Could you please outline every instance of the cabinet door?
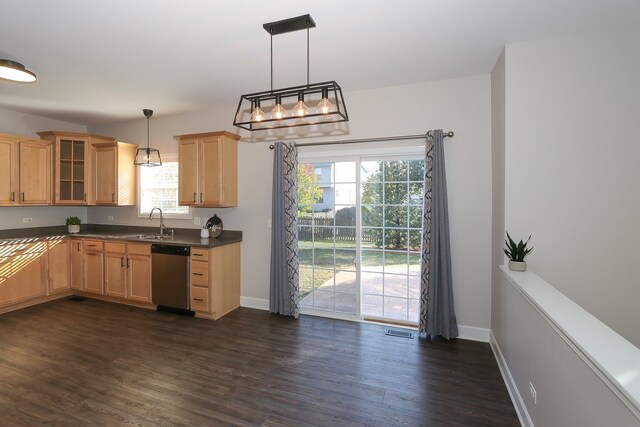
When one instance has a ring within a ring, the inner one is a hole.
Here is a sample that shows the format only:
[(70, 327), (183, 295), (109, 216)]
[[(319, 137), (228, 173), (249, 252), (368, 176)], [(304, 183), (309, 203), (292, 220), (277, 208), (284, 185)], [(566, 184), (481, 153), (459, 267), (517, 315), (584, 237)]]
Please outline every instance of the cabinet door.
[(151, 303), (151, 259), (149, 256), (133, 255), (129, 255), (128, 282), (128, 299)]
[(74, 138), (59, 138), (56, 143), (55, 158), (55, 204), (87, 204), (87, 199), (88, 169), (86, 161), (87, 148), (88, 144), (86, 140)]
[(70, 265), (69, 258), (69, 242), (65, 239), (61, 239), (59, 240), (52, 240), (48, 242), (48, 254), (49, 276), (49, 294), (53, 293), (65, 291), (70, 289), (70, 282), (69, 269)]
[(71, 282), (70, 284), (72, 289), (83, 290), (83, 271), (82, 267), (83, 263), (83, 255), (82, 240), (70, 240), (70, 246)]
[(84, 291), (103, 294), (103, 254), (100, 252), (86, 251), (83, 258), (84, 280)]
[(45, 241), (29, 244), (14, 244), (2, 247), (2, 253), (8, 256), (0, 258), (0, 305), (16, 303), (33, 298), (45, 295), (44, 266), (44, 249), (46, 245)]
[(198, 175), (198, 144), (196, 140), (179, 141), (179, 205), (193, 206), (199, 204)]
[(94, 164), (95, 176), (95, 204), (117, 205), (116, 185), (117, 175), (117, 146), (110, 146), (108, 147), (95, 147), (95, 160)]
[(104, 276), (105, 294), (107, 295), (121, 297), (126, 297), (126, 255), (123, 253), (106, 253), (104, 256), (105, 265)]
[(200, 163), (201, 167), (199, 171), (200, 177), (200, 184), (199, 203), (208, 206), (218, 206), (222, 205), (223, 198), (222, 177), (222, 138), (202, 140), (200, 143)]
[(51, 204), (51, 144), (46, 144), (35, 143), (20, 141), (19, 170), (20, 204), (34, 204), (44, 205)]
[(17, 143), (15, 140), (0, 138), (0, 205), (12, 205), (16, 203), (17, 191), (19, 190), (16, 188), (17, 180), (17, 175), (16, 175), (18, 163), (17, 154)]

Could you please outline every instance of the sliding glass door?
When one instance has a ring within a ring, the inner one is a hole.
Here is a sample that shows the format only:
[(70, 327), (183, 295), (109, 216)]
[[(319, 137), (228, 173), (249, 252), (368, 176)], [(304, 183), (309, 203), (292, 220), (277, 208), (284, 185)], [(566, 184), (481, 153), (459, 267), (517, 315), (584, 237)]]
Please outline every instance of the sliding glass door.
[(300, 278), (301, 312), (415, 324), (418, 320), (420, 284), (420, 255), (424, 161), (418, 158), (357, 158), (346, 161), (299, 161), (298, 177)]

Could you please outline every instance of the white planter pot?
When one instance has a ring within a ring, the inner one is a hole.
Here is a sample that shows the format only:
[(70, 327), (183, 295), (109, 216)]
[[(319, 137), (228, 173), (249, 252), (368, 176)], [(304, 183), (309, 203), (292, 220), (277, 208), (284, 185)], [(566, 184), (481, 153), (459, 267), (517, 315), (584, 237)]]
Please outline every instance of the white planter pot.
[(520, 262), (518, 261), (512, 261), (510, 260), (508, 264), (509, 269), (513, 271), (517, 271), (521, 272), (526, 271), (527, 267), (527, 265), (525, 261)]
[(79, 233), (80, 229), (80, 225), (68, 225), (68, 231), (70, 234), (74, 234)]

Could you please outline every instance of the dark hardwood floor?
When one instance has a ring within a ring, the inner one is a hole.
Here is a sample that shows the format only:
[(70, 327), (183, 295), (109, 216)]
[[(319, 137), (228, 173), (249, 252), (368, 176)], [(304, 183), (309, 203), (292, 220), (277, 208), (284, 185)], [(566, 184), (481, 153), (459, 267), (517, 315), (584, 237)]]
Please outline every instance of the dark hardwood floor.
[(90, 300), (81, 301), (63, 300), (0, 315), (0, 426), (89, 426), (112, 425), (168, 426), (253, 425), (278, 426), (340, 426), (353, 425), (376, 426), (513, 426), (520, 425), (488, 344), (459, 340), (448, 342), (385, 336), (383, 326), (303, 316), (297, 321), (251, 309), (239, 309), (215, 322)]

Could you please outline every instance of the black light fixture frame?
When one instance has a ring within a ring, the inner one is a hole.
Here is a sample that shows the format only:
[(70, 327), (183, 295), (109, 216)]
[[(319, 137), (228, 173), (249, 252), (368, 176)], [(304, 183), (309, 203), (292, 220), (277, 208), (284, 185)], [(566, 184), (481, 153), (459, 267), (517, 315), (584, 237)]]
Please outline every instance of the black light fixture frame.
[[(249, 131), (305, 126), (329, 123), (347, 122), (349, 118), (341, 88), (336, 81), (331, 81), (309, 84), (309, 29), (316, 26), (311, 16), (308, 14), (297, 17), (264, 24), (263, 28), (271, 35), (271, 90), (241, 95), (236, 112), (233, 125)], [(273, 89), (273, 36), (284, 33), (307, 29), (307, 84), (277, 89)], [(293, 104), (302, 99), (318, 98), (328, 94), (333, 103), (334, 110), (328, 113), (310, 113), (303, 116), (289, 115), (282, 118), (269, 118), (258, 121), (252, 121), (250, 117), (255, 106), (276, 105), (276, 99), (281, 100), (283, 104)]]
[[(146, 148), (137, 148), (136, 153), (134, 160), (134, 166), (145, 166), (150, 167), (161, 166), (162, 162), (159, 150), (154, 148), (150, 148), (149, 145), (150, 134), (149, 127), (150, 118), (153, 114), (153, 110), (149, 109), (143, 109), (143, 113), (147, 119), (147, 143)], [(150, 159), (155, 156), (151, 154), (157, 154), (157, 162)], [(139, 159), (147, 159), (143, 161)]]

